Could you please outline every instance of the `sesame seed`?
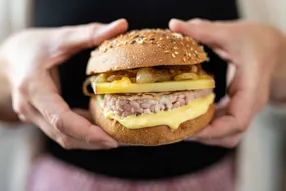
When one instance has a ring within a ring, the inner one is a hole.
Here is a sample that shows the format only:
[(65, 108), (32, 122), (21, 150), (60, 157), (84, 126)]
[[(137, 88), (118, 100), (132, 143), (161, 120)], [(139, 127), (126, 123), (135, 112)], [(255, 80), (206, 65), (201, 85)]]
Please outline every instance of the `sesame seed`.
[(173, 53), (172, 52), (172, 57), (175, 58), (177, 56)]
[(139, 44), (143, 44), (143, 40), (141, 39), (139, 40), (138, 41)]
[(167, 50), (163, 52), (168, 53), (171, 51)]
[(175, 46), (174, 48), (175, 50), (179, 48)]
[(177, 55), (180, 53), (176, 51), (177, 52), (173, 52)]
[(183, 36), (179, 33), (174, 33), (173, 36), (175, 36), (177, 38), (183, 38)]
[(183, 61), (186, 62), (186, 58), (184, 57), (183, 56)]

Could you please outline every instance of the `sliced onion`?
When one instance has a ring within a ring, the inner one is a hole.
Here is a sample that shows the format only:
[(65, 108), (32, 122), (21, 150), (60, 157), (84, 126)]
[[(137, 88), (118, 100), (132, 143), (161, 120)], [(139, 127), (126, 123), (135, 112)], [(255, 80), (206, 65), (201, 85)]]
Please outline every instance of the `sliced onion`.
[(197, 74), (199, 70), (200, 69), (196, 66), (194, 64), (191, 68), (191, 72), (194, 73), (196, 73)]
[(184, 73), (180, 74), (174, 77), (175, 82), (176, 81), (189, 80), (197, 80), (199, 78), (197, 74), (195, 73)]
[(107, 75), (105, 74), (100, 74), (96, 76), (93, 78), (93, 79), (94, 82), (98, 83), (102, 83), (107, 81), (106, 77), (107, 79)]
[(136, 77), (136, 83), (142, 84), (143, 83), (153, 83), (157, 80), (156, 79), (154, 75), (154, 69), (150, 68), (142, 68), (138, 70)]
[(117, 80), (121, 80), (124, 76), (125, 78), (125, 75), (112, 75), (108, 76), (107, 80), (108, 82), (112, 82)]
[(142, 68), (138, 70), (136, 77), (136, 83), (142, 84), (145, 83), (152, 83), (157, 82), (168, 81), (172, 80), (172, 76), (170, 72), (168, 70), (164, 70), (160, 69), (157, 70), (153, 68)]
[(136, 74), (134, 71), (128, 70), (124, 70), (126, 71), (121, 71), (113, 72), (108, 75), (107, 80), (108, 82), (112, 82), (117, 80), (121, 80), (123, 77), (127, 77), (131, 79), (132, 82), (135, 82)]

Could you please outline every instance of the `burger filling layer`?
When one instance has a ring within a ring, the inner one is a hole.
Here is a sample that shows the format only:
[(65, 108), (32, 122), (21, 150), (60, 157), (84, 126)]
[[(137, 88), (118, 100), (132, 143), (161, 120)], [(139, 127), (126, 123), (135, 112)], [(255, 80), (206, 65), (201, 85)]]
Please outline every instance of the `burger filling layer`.
[(214, 100), (214, 95), (212, 91), (215, 86), (213, 78), (205, 73), (202, 69), (200, 65), (192, 65), (188, 66), (164, 66), (145, 68), (108, 72), (92, 76), (90, 80), (94, 93), (97, 94), (97, 101), (103, 109), (105, 118), (116, 120), (125, 127), (131, 129), (136, 129), (163, 125), (167, 125), (172, 129), (176, 129), (184, 122), (198, 117), (205, 114)]
[(130, 94), (126, 94), (122, 95), (118, 94), (108, 94), (104, 96), (104, 109), (106, 112), (110, 112), (116, 115), (124, 118), (125, 117), (132, 115), (138, 116), (142, 114), (146, 114), (157, 113), (163, 111), (169, 111), (186, 105), (195, 99), (204, 97), (212, 93), (212, 89), (206, 89), (202, 90), (187, 91), (173, 92), (151, 93)]
[(184, 122), (198, 117), (206, 113), (209, 107), (214, 102), (214, 95), (209, 88), (208, 90), (202, 90), (178, 92), (154, 94), (126, 95), (112, 95), (98, 96), (98, 100), (102, 107), (104, 107), (104, 114), (107, 118), (116, 120), (125, 127), (131, 129), (136, 129), (161, 125), (167, 125), (172, 129), (176, 129)]

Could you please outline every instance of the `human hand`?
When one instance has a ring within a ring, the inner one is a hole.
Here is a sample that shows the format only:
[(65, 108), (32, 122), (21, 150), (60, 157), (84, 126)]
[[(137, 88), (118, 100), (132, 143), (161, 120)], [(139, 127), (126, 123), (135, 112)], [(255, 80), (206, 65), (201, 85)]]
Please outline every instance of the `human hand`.
[(230, 63), (231, 68), (235, 68), (233, 78), (230, 82), (228, 89), (227, 96), (217, 105), (216, 116), (208, 127), (197, 134), (192, 140), (198, 141), (206, 144), (227, 147), (235, 147), (241, 139), (243, 134), (246, 130), (255, 114), (261, 110), (268, 101), (271, 78), (275, 68), (281, 62), (282, 48), (284, 40), (284, 35), (270, 26), (243, 21), (217, 22), (213, 22), (196, 19), (185, 22), (177, 20), (171, 20), (169, 24), (171, 30), (182, 33), (191, 37), (200, 42), (209, 46), (222, 58)]
[(0, 67), (9, 83), (12, 98), (13, 108), (21, 120), (25, 122), (37, 125), (45, 134), (58, 143), (65, 149), (105, 149), (117, 147), (117, 142), (98, 127), (94, 125), (71, 109), (64, 101), (60, 95), (60, 89), (56, 83), (58, 75), (54, 72), (57, 66), (65, 61), (71, 56), (80, 51), (97, 45), (106, 39), (110, 38), (126, 30), (128, 26), (127, 22), (121, 19), (107, 25), (98, 23), (77, 26), (45, 29), (30, 29), (14, 35), (9, 38), (2, 46), (0, 50)]

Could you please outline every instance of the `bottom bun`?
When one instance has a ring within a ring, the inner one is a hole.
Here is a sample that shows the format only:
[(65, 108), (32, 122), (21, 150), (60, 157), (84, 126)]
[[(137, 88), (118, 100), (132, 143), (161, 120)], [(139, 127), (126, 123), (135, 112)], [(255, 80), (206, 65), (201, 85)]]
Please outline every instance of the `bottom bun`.
[(103, 128), (109, 135), (115, 139), (120, 143), (131, 145), (154, 146), (169, 144), (177, 142), (182, 140), (193, 135), (207, 126), (210, 122), (213, 116), (214, 112), (214, 106), (210, 105), (208, 112), (203, 115), (191, 120), (186, 121), (180, 124), (179, 128), (175, 130), (170, 129), (168, 126), (164, 125), (152, 127), (143, 128), (139, 129), (128, 129), (115, 120), (111, 120), (104, 117), (103, 110), (96, 102), (95, 98), (92, 98), (90, 104), (90, 108), (95, 124)]

